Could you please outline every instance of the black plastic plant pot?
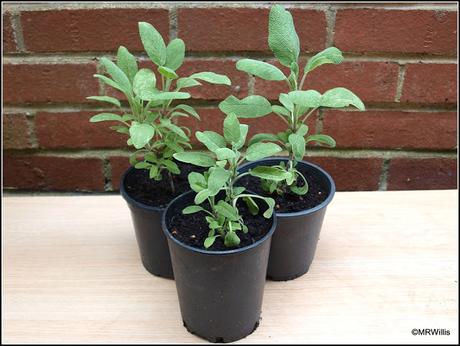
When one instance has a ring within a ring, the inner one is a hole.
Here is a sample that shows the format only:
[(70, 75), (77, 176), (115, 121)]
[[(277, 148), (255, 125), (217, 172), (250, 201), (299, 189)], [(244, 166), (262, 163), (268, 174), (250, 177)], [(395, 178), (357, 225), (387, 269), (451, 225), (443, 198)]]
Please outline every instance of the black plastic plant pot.
[(181, 242), (172, 235), (169, 227), (172, 217), (178, 214), (187, 206), (193, 203), (195, 192), (191, 191), (183, 194), (172, 201), (168, 206), (163, 216), (162, 225), (168, 241), (182, 318), (183, 324), (189, 332), (212, 342), (232, 342), (243, 338), (253, 332), (259, 324), (267, 269), (271, 238), (276, 226), (276, 215), (273, 213), (271, 227), (268, 233), (262, 238), (249, 246), (225, 251), (212, 251), (195, 248)]
[(125, 182), (127, 175), (136, 168), (131, 167), (123, 174), (120, 185), (120, 191), (122, 196), (126, 201), (130, 209), (136, 237), (143, 265), (147, 271), (156, 276), (172, 279), (174, 278), (172, 269), (170, 256), (167, 241), (161, 228), (161, 218), (165, 208), (158, 208), (150, 206), (135, 200), (127, 192), (125, 188)]
[[(277, 212), (277, 227), (272, 238), (269, 262), (267, 274), (268, 279), (276, 281), (285, 281), (294, 279), (307, 273), (313, 261), (318, 242), (323, 221), (327, 207), (333, 198), (335, 191), (335, 183), (329, 174), (324, 170), (318, 166), (305, 161), (299, 161), (297, 167), (301, 170), (307, 170), (311, 173), (316, 175), (322, 180), (327, 188), (327, 197), (322, 203), (310, 209), (287, 213)], [(278, 165), (281, 161), (288, 162), (288, 158), (269, 158), (261, 160), (247, 163), (238, 168), (241, 173), (246, 172), (250, 169), (260, 165), (267, 166)]]

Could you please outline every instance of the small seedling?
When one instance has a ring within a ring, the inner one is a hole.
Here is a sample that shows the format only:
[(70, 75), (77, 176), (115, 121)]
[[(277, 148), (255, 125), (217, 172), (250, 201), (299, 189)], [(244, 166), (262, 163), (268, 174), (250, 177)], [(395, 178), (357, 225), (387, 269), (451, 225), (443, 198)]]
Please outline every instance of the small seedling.
[(180, 170), (173, 158), (173, 154), (184, 151), (184, 148), (191, 148), (189, 141), (190, 129), (184, 126), (180, 126), (175, 123), (177, 117), (193, 117), (200, 119), (198, 113), (192, 106), (185, 104), (172, 105), (172, 101), (189, 99), (192, 95), (181, 90), (201, 85), (200, 81), (204, 81), (209, 83), (231, 85), (230, 79), (226, 76), (210, 72), (201, 72), (180, 78), (176, 70), (184, 63), (185, 49), (185, 43), (180, 38), (172, 39), (166, 47), (161, 35), (151, 24), (144, 22), (139, 22), (139, 29), (140, 37), (147, 55), (156, 66), (161, 80), (157, 82), (157, 76), (153, 71), (147, 68), (139, 69), (136, 59), (125, 47), (121, 46), (118, 51), (116, 64), (104, 57), (100, 61), (102, 66), (110, 77), (100, 74), (93, 75), (110, 87), (124, 93), (130, 109), (127, 113), (119, 100), (109, 96), (92, 96), (87, 99), (105, 102), (117, 107), (120, 114), (110, 113), (102, 113), (92, 116), (90, 122), (114, 121), (120, 124), (109, 127), (115, 131), (128, 136), (127, 144), (134, 147), (136, 151), (130, 155), (130, 162), (136, 169), (147, 169), (151, 179), (162, 180), (164, 171), (168, 172), (172, 192), (174, 193), (174, 182), (172, 174), (179, 174)]
[[(282, 71), (272, 64), (252, 59), (240, 59), (236, 65), (237, 69), (265, 80), (274, 81), (285, 81), (289, 89), (289, 93), (280, 93), (279, 98), (280, 105), (273, 105), (263, 96), (253, 95), (240, 100), (234, 96), (230, 96), (220, 103), (219, 108), (226, 114), (234, 113), (240, 118), (254, 118), (261, 117), (273, 112), (287, 124), (287, 130), (274, 134), (257, 134), (250, 139), (249, 145), (267, 141), (278, 142), (289, 155), (288, 165), (281, 164), (269, 167), (260, 166), (255, 169), (250, 170), (251, 175), (262, 178), (262, 186), (267, 192), (282, 194), (289, 190), (298, 195), (302, 195), (308, 193), (308, 184), (306, 179), (296, 167), (298, 162), (303, 159), (306, 151), (306, 144), (313, 142), (329, 147), (335, 147), (336, 143), (332, 137), (324, 134), (310, 134), (309, 128), (306, 124), (307, 119), (316, 111), (321, 108), (340, 108), (352, 105), (360, 110), (365, 110), (364, 105), (357, 95), (345, 88), (339, 87), (329, 90), (322, 94), (315, 90), (303, 90), (307, 75), (316, 68), (324, 64), (339, 64), (344, 60), (341, 51), (334, 47), (328, 48), (310, 58), (305, 66), (302, 77), (299, 72), (299, 61), (300, 45), (291, 14), (279, 5), (274, 5), (271, 9), (269, 17), (269, 32), (268, 41), (270, 48), (280, 63), (290, 69), (290, 73), (287, 77)], [(297, 186), (298, 177), (303, 181), (303, 185)]]
[[(250, 212), (254, 215), (258, 214), (259, 208), (253, 199), (260, 199), (265, 201), (269, 208), (262, 214), (266, 219), (271, 217), (275, 203), (273, 199), (256, 195), (246, 192), (244, 187), (234, 186), (237, 180), (248, 173), (239, 174), (237, 170), (238, 165), (245, 160), (254, 161), (276, 154), (283, 149), (275, 143), (254, 143), (248, 147), (244, 154), (239, 151), (245, 143), (249, 125), (240, 124), (236, 115), (230, 114), (225, 117), (223, 128), (223, 136), (213, 131), (195, 132), (196, 138), (208, 148), (209, 152), (180, 152), (174, 154), (174, 158), (180, 161), (208, 168), (204, 174), (193, 172), (189, 174), (188, 178), (191, 189), (197, 193), (194, 200), (195, 204), (187, 207), (183, 210), (184, 215), (202, 211), (207, 214), (206, 219), (209, 226), (209, 233), (204, 242), (205, 249), (211, 247), (218, 237), (223, 238), (225, 247), (235, 247), (239, 245), (240, 239), (237, 232), (247, 233), (248, 229), (239, 213), (236, 202), (241, 199), (245, 202)], [(206, 200), (210, 207), (206, 210), (203, 204)]]

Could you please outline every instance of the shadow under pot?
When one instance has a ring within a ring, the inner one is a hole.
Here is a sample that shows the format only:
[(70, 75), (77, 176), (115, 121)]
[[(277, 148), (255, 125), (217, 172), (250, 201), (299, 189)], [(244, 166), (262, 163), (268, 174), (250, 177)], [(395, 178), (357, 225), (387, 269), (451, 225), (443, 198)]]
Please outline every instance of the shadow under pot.
[(177, 163), (182, 172), (177, 175), (173, 175), (175, 188), (175, 192), (173, 194), (170, 187), (169, 177), (165, 176), (162, 181), (158, 182), (149, 178), (149, 174), (148, 170), (138, 169), (131, 167), (123, 174), (120, 184), (120, 193), (127, 203), (130, 210), (138, 246), (142, 263), (145, 269), (153, 275), (170, 279), (174, 279), (168, 246), (166, 238), (161, 228), (161, 217), (168, 203), (174, 198), (190, 189), (187, 178), (188, 174), (192, 171), (198, 171), (201, 169), (192, 165)]
[[(269, 196), (275, 199), (276, 203), (275, 209), (277, 217), (277, 227), (272, 239), (267, 275), (268, 279), (276, 281), (285, 281), (297, 278), (308, 272), (314, 258), (326, 209), (335, 194), (335, 183), (329, 174), (317, 165), (304, 161), (298, 161), (297, 168), (305, 176), (309, 186), (309, 191), (302, 197), (289, 192), (282, 196), (272, 195), (262, 189), (260, 178), (249, 176), (242, 177), (238, 183), (260, 195)], [(241, 174), (259, 166), (270, 166), (277, 165), (281, 162), (288, 162), (288, 158), (269, 158), (247, 163), (237, 169)]]
[[(241, 240), (240, 247), (226, 250), (221, 239), (217, 238), (213, 246), (206, 250), (202, 245), (209, 230), (205, 218), (206, 214), (202, 212), (186, 215), (182, 215), (182, 210), (193, 203), (195, 192), (190, 191), (172, 201), (165, 211), (162, 222), (163, 229), (168, 241), (183, 324), (189, 332), (212, 342), (232, 342), (243, 338), (253, 332), (259, 325), (271, 238), (276, 226), (276, 214), (267, 220), (261, 215), (253, 216), (238, 203), (239, 212), (249, 229), (247, 235), (237, 232)], [(193, 246), (183, 238), (195, 237), (195, 230), (203, 235), (197, 235)], [(267, 207), (260, 203), (260, 211)], [(194, 214), (196, 219), (187, 219)], [(197, 225), (196, 218), (201, 218)]]

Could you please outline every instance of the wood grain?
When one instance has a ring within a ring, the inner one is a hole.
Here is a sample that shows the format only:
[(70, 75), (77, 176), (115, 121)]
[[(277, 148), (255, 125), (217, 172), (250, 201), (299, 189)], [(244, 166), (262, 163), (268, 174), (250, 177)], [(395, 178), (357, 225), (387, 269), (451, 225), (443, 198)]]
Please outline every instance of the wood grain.
[[(291, 282), (267, 282), (265, 292), (261, 324), (254, 334), (240, 342), (249, 343), (458, 343), (458, 194), (456, 190), (440, 191), (384, 192), (347, 192), (337, 193), (327, 212), (315, 260), (308, 274)], [(186, 331), (182, 326), (174, 282), (152, 276), (141, 265), (128, 209), (120, 196), (42, 196), (36, 197), (3, 197), (3, 319), (2, 338), (5, 343), (129, 343), (204, 342)], [(412, 336), (412, 328), (444, 328), (450, 330), (450, 336)]]

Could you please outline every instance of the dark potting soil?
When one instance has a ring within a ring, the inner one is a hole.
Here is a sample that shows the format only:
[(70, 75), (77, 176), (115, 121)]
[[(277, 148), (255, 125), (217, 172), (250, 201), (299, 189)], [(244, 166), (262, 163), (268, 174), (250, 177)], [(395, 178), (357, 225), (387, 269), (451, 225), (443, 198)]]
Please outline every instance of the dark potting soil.
[(205, 169), (194, 165), (178, 162), (176, 162), (182, 172), (179, 174), (172, 174), (175, 189), (174, 194), (171, 189), (169, 175), (167, 172), (163, 172), (163, 178), (160, 182), (149, 178), (149, 170), (143, 169), (134, 169), (126, 176), (125, 183), (125, 189), (129, 196), (137, 201), (153, 207), (164, 208), (171, 200), (185, 192), (190, 190), (188, 179), (188, 174), (193, 171), (202, 173)]
[[(263, 190), (260, 182), (260, 178), (249, 176), (242, 177), (237, 183), (237, 185), (243, 186), (247, 189), (257, 194), (273, 198), (275, 201), (275, 211), (282, 213), (297, 212), (313, 208), (320, 204), (325, 200), (326, 200), (330, 192), (329, 184), (326, 178), (315, 170), (308, 167), (298, 167), (299, 171), (305, 176), (309, 186), (308, 192), (304, 195), (298, 195), (289, 191), (282, 195), (275, 193), (271, 194)], [(304, 181), (299, 177), (296, 184), (300, 187), (304, 185)]]
[[(168, 228), (173, 236), (181, 242), (193, 247), (201, 249), (205, 249), (204, 242), (208, 235), (209, 229), (205, 216), (207, 216), (206, 212), (201, 212), (185, 215), (180, 211), (188, 205), (183, 205), (178, 211), (173, 213), (171, 218), (168, 223)], [(245, 247), (250, 245), (256, 242), (265, 236), (270, 230), (272, 223), (272, 219), (263, 217), (262, 213), (266, 210), (267, 206), (262, 203), (255, 202), (259, 205), (260, 214), (254, 216), (249, 211), (245, 203), (238, 201), (237, 206), (246, 226), (248, 227), (248, 232), (237, 231), (237, 234), (240, 239), (240, 243), (237, 247), (229, 248), (224, 245), (224, 240), (221, 236), (217, 238), (212, 246), (205, 250), (213, 251), (222, 251)], [(206, 201), (201, 206), (209, 211), (209, 205)]]

